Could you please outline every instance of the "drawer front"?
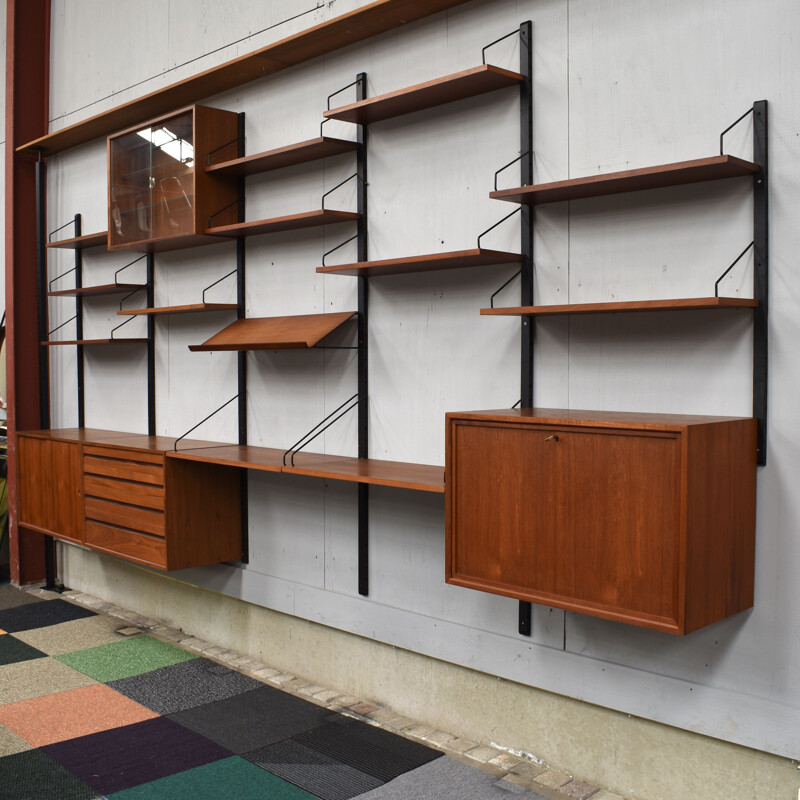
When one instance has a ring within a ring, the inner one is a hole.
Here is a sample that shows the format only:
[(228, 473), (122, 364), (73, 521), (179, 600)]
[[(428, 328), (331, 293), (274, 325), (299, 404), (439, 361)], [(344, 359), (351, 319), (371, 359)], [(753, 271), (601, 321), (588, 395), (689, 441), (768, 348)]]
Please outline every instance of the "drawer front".
[(163, 538), (157, 537), (127, 529), (109, 525), (87, 519), (85, 529), (85, 544), (93, 549), (164, 570), (166, 566), (166, 544)]
[(164, 507), (164, 471), (162, 455), (88, 445), (83, 452), (84, 506), (86, 522), (86, 544), (90, 547), (144, 563), (164, 567), (166, 562)]

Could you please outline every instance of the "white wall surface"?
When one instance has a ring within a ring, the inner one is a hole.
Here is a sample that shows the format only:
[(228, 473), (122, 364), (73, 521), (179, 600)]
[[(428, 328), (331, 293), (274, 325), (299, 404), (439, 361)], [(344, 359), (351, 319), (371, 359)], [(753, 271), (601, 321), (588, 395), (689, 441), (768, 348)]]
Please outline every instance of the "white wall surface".
[[(461, 7), (205, 101), (247, 115), (248, 154), (316, 136), (327, 96), (366, 70), (370, 96), (479, 64), (481, 47), (531, 18), (534, 29), (534, 139), (537, 182), (714, 155), (721, 131), (757, 100), (770, 101), (770, 283), (769, 462), (759, 472), (755, 609), (683, 638), (535, 606), (532, 638), (516, 634), (517, 601), (444, 584), (444, 502), (441, 496), (379, 488), (371, 489), (370, 597), (356, 593), (355, 487), (320, 480), (256, 474), (250, 476), (250, 564), (185, 571), (181, 578), (258, 604), (561, 694), (789, 757), (800, 756), (800, 582), (800, 504), (796, 476), (800, 470), (798, 242), (800, 94), (800, 8), (791, 0), (604, 0), (475, 0)], [(494, 267), (372, 280), (370, 291), (370, 456), (443, 465), (445, 411), (511, 406), (519, 397), (518, 320), (479, 317), (478, 310), (515, 269)], [(752, 198), (747, 179), (548, 206), (536, 213), (536, 290), (539, 303), (709, 295), (714, 281), (752, 238)], [(750, 311), (607, 316), (549, 320), (537, 325), (535, 400), (539, 406), (738, 415), (750, 414), (752, 361)], [(314, 2), (205, 2), (145, 0), (132, 6), (95, 0), (53, 0), (51, 109), (53, 130), (363, 4), (338, 0), (278, 25)], [(371, 259), (472, 248), (477, 235), (514, 208), (488, 198), (494, 171), (519, 154), (518, 97), (512, 89), (371, 125), (369, 152), (369, 243)], [(247, 406), (250, 443), (286, 447), (356, 390), (355, 358), (351, 351), (250, 353)], [(354, 233), (350, 224), (247, 241), (247, 315), (254, 316), (355, 309), (355, 280), (315, 274), (322, 253)], [(228, 323), (222, 314), (157, 319), (157, 432), (178, 436), (236, 392), (235, 356), (226, 353), (194, 354), (186, 349)], [(132, 347), (86, 355), (86, 425), (146, 431), (145, 354)], [(48, 160), (50, 228), (82, 212), (84, 233), (105, 229), (105, 144), (100, 140)], [(350, 155), (248, 179), (248, 219), (318, 207), (319, 195), (354, 170)], [(156, 305), (195, 302), (202, 288), (234, 267), (233, 244), (156, 256)], [(76, 424), (74, 352), (60, 347), (53, 351), (53, 427)], [(326, 452), (355, 454), (355, 419), (344, 419), (314, 444)], [(118, 324), (113, 299), (86, 301), (86, 335)], [(103, 281), (129, 257), (88, 252), (85, 281)], [(232, 406), (197, 432), (198, 437), (235, 441), (237, 420)], [(745, 295), (752, 290), (752, 259), (743, 259), (722, 290)], [(748, 118), (726, 140), (728, 152), (750, 158), (752, 128)], [(515, 219), (494, 233), (487, 246), (513, 249), (519, 235)], [(513, 38), (492, 49), (492, 62), (514, 68), (518, 53)], [(53, 301), (51, 327), (74, 314), (71, 301)], [(500, 305), (518, 303), (517, 283), (499, 297)], [(333, 207), (355, 208), (347, 186)], [(52, 276), (72, 258), (62, 254), (51, 259)], [(230, 299), (233, 287), (221, 286), (219, 300)]]

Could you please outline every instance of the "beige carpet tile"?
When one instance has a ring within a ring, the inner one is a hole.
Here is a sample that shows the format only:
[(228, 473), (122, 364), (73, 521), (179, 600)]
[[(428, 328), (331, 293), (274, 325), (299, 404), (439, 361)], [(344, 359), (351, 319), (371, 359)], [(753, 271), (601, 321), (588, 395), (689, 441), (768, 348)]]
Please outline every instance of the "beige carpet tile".
[(0, 723), (0, 757), (2, 757), (26, 751), (31, 749), (31, 745), (5, 726)]
[(94, 679), (52, 658), (48, 657), (6, 665), (0, 667), (0, 704), (16, 702), (98, 683)]
[(101, 615), (61, 623), (47, 627), (18, 632), (15, 637), (49, 655), (59, 655), (88, 649), (123, 640), (127, 638), (116, 631), (127, 626), (125, 622)]
[(103, 684), (89, 686), (0, 706), (0, 722), (32, 745), (39, 747), (155, 718), (157, 714)]

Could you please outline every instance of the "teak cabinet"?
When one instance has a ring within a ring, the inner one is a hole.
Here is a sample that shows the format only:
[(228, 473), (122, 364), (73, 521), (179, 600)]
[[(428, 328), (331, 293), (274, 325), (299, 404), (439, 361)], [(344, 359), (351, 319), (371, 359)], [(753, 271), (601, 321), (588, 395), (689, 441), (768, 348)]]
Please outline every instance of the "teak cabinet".
[(536, 409), (448, 413), (446, 455), (446, 578), (449, 583), (682, 635), (747, 609), (753, 605), (756, 468), (756, 420), (750, 419)]
[(216, 225), (236, 221), (237, 186), (235, 182), (206, 172), (205, 168), (210, 153), (216, 153), (217, 157), (234, 157), (237, 152), (238, 117), (234, 112), (196, 105), (108, 137), (108, 245), (111, 250), (124, 248), (154, 250), (186, 247), (211, 241), (204, 233), (212, 216)]
[(181, 461), (166, 456), (166, 443), (153, 437), (76, 429), (64, 431), (47, 431), (19, 435), (20, 524), (67, 541), (165, 571), (235, 560), (242, 556), (240, 489), (239, 470), (201, 463)]

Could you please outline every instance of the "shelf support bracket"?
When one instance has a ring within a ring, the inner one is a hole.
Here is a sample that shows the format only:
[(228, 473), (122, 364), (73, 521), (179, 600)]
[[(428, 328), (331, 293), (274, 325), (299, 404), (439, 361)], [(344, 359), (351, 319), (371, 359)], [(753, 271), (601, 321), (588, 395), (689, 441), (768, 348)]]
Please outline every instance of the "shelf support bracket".
[(239, 397), (238, 394), (231, 398), (218, 408), (180, 436), (175, 439), (173, 443), (173, 452), (177, 452), (177, 444), (190, 433), (195, 430), (222, 410)]

